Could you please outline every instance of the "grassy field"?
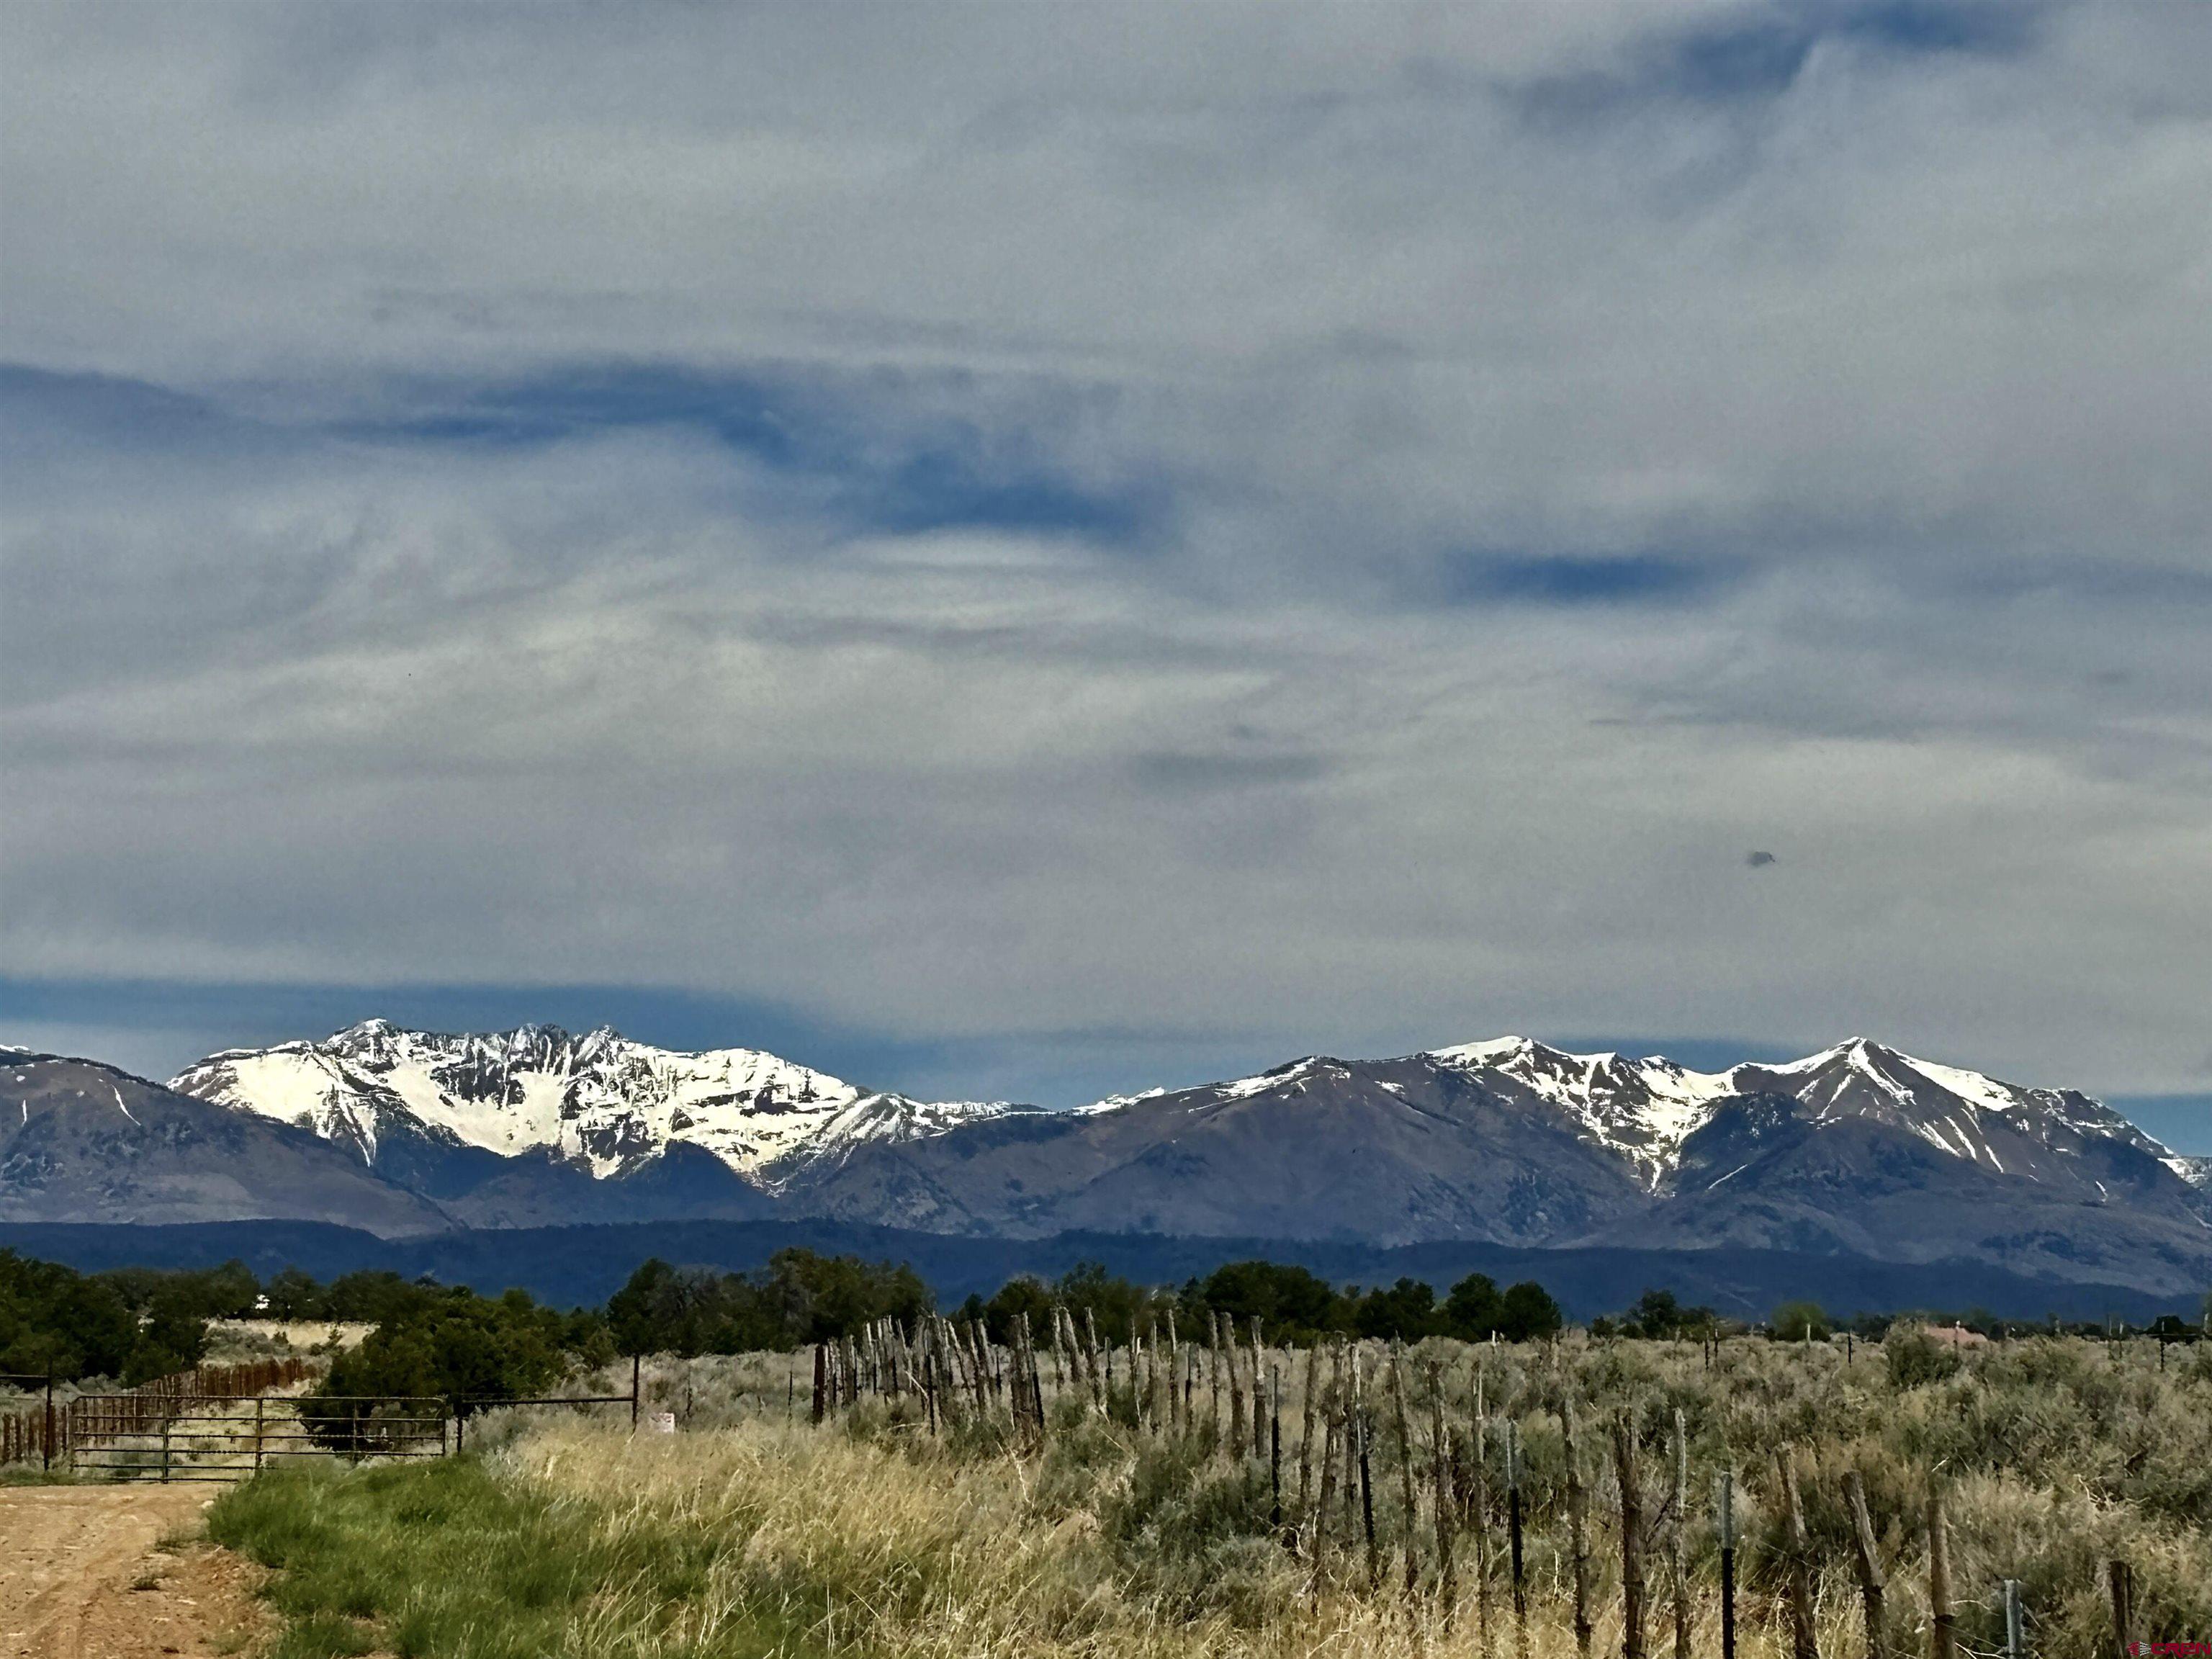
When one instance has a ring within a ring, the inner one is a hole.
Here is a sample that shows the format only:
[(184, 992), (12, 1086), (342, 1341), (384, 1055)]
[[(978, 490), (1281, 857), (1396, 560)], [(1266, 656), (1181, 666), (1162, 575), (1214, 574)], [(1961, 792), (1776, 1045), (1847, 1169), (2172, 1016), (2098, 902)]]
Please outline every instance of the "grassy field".
[[(1316, 1363), (1313, 1455), (1304, 1459), (1305, 1355), (1266, 1353), (1259, 1370), (1281, 1378), (1282, 1465), (1223, 1446), (1202, 1371), (1187, 1418), (1155, 1388), (1141, 1416), (1123, 1355), (1107, 1410), (1043, 1366), (1044, 1432), (994, 1406), (935, 1425), (930, 1401), (867, 1395), (812, 1426), (808, 1372), (786, 1355), (656, 1365), (647, 1404), (688, 1419), (676, 1435), (629, 1434), (627, 1420), (514, 1413), (471, 1430), (471, 1455), (426, 1467), (284, 1472), (237, 1489), (211, 1512), (214, 1536), (275, 1568), (282, 1655), (612, 1656), (1334, 1655), (1575, 1654), (1576, 1509), (1590, 1652), (1624, 1651), (1621, 1458), (1632, 1483), (1649, 1654), (1674, 1652), (1677, 1521), (1691, 1652), (1719, 1652), (1715, 1481), (1734, 1469), (1740, 1653), (1789, 1654), (1799, 1587), (1820, 1654), (1868, 1651), (1847, 1475), (1863, 1491), (1891, 1651), (1929, 1651), (1928, 1500), (1941, 1494), (1961, 1652), (2002, 1651), (2002, 1581), (2019, 1581), (2030, 1652), (2051, 1656), (2116, 1652), (2107, 1563), (2132, 1569), (2136, 1631), (2145, 1640), (2212, 1637), (2212, 1352), (2175, 1350), (2163, 1372), (2152, 1349), (2037, 1338), (1966, 1355), (1893, 1342), (1897, 1354), (1743, 1340), (1723, 1347), (1571, 1340), (1557, 1348), (1425, 1344), (1399, 1358), (1369, 1346), (1356, 1400), (1345, 1354)], [(1527, 1624), (1516, 1628), (1506, 1535), (1509, 1432), (1518, 1449)], [(1678, 1411), (1688, 1468), (1686, 1517), (1674, 1504)], [(1372, 1422), (1365, 1503), (1355, 1455), (1362, 1408)], [(1802, 1499), (1802, 1536), (1787, 1522), (1781, 1455)], [(1577, 1430), (1571, 1491), (1561, 1407)], [(1402, 1438), (1393, 1366), (1401, 1363), (1406, 1406)]]

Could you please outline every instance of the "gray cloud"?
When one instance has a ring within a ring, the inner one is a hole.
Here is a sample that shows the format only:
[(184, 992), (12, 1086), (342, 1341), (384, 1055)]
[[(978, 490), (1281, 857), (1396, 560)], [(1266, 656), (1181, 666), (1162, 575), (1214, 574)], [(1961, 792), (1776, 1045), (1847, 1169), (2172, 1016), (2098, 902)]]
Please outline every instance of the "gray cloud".
[[(11, 9), (0, 15), (0, 163), (7, 191), (0, 651), (9, 817), (0, 935), (18, 975), (273, 982), (641, 983), (787, 1001), (845, 1026), (1013, 1045), (1109, 1027), (1146, 1054), (1374, 1048), (1502, 1030), (1751, 1034), (1786, 1046), (1860, 1029), (2031, 1079), (2155, 1091), (2196, 1080), (2212, 915), (2209, 317), (2211, 27), (2191, 9), (2054, 7), (1993, 35), (1884, 24), (1885, 11), (1573, 7), (1446, 10), (792, 10)], [(1746, 883), (1710, 849), (1787, 834), (1788, 862)]]

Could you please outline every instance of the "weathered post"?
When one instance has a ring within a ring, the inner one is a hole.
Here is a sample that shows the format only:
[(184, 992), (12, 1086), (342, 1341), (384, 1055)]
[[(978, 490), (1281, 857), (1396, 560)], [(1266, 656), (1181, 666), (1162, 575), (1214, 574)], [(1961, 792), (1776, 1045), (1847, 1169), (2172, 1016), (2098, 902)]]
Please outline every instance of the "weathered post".
[(1364, 1378), (1361, 1352), (1355, 1346), (1352, 1354), (1353, 1409), (1357, 1449), (1359, 1494), (1370, 1594), (1379, 1588), (1381, 1571), (1375, 1523), (1370, 1449), (1371, 1418), (1365, 1395)]
[(1802, 1510), (1793, 1459), (1787, 1450), (1776, 1454), (1790, 1547), (1789, 1582), (1794, 1659), (1817, 1659), (1809, 1540)]
[(634, 1353), (632, 1387), (630, 1393), (630, 1425), (634, 1432), (638, 1425), (640, 1408), (640, 1389), (641, 1369), (641, 1356)]
[[(258, 1474), (263, 1467), (265, 1396), (257, 1395), (255, 1401), (255, 1419), (253, 1468)], [(444, 1435), (443, 1425), (441, 1421), (441, 1451)]]
[(1674, 1659), (1691, 1659), (1690, 1640), (1689, 1576), (1687, 1564), (1688, 1500), (1688, 1461), (1686, 1417), (1679, 1407), (1674, 1412), (1674, 1474), (1671, 1548), (1672, 1595), (1674, 1632)]
[(2132, 1568), (2124, 1560), (2114, 1559), (2107, 1563), (2108, 1577), (2117, 1651), (2125, 1655), (2134, 1638)]
[(1235, 1325), (1232, 1316), (1223, 1322), (1226, 1328), (1225, 1363), (1228, 1368), (1231, 1415), (1231, 1419), (1230, 1443), (1235, 1449), (1234, 1455), (1240, 1462), (1246, 1453), (1249, 1445), (1243, 1384), (1237, 1362)]
[(1273, 1365), (1270, 1373), (1269, 1461), (1271, 1496), (1270, 1526), (1278, 1536), (1281, 1537), (1283, 1528), (1281, 1435), (1280, 1429), (1280, 1367)]
[(1845, 1474), (1844, 1487), (1853, 1527), (1856, 1565), (1862, 1593), (1866, 1650), (1869, 1659), (1892, 1659), (1885, 1610), (1885, 1582), (1879, 1561), (1878, 1545), (1865, 1498), (1863, 1483), (1858, 1471), (1851, 1470)]
[(1735, 1659), (1735, 1553), (1736, 1540), (1733, 1498), (1734, 1484), (1732, 1469), (1720, 1474), (1716, 1484), (1716, 1505), (1720, 1562), (1722, 1659)]
[(1433, 1360), (1429, 1364), (1432, 1473), (1434, 1490), (1434, 1543), (1438, 1565), (1438, 1595), (1447, 1627), (1451, 1620), (1457, 1597), (1453, 1526), (1455, 1503), (1443, 1406), (1443, 1391), (1440, 1369)]
[(2003, 1605), (2006, 1632), (2005, 1659), (2025, 1659), (2023, 1622), (2019, 1580), (2008, 1578), (2002, 1581)]
[(1559, 1408), (1564, 1445), (1572, 1599), (1572, 1627), (1578, 1655), (1589, 1655), (1594, 1629), (1589, 1610), (1589, 1561), (1584, 1493), (1580, 1474), (1574, 1434), (1575, 1415), (1571, 1398), (1561, 1395)]
[(1311, 1569), (1310, 1589), (1315, 1598), (1318, 1596), (1326, 1553), (1328, 1523), (1334, 1503), (1339, 1475), (1339, 1441), (1344, 1407), (1340, 1393), (1334, 1394), (1325, 1418), (1325, 1433), (1318, 1504), (1307, 1521), (1306, 1528)]
[(820, 1426), (825, 1417), (828, 1384), (828, 1350), (825, 1343), (817, 1341), (814, 1346), (813, 1388), (811, 1405), (811, 1422), (814, 1426)]
[(1474, 1532), (1479, 1651), (1486, 1657), (1491, 1650), (1491, 1563), (1488, 1547), (1487, 1419), (1480, 1413), (1481, 1375), (1477, 1371), (1478, 1404), (1468, 1516)]
[(1623, 1659), (1644, 1659), (1644, 1592), (1642, 1504), (1635, 1464), (1634, 1435), (1627, 1411), (1617, 1413), (1613, 1424), (1613, 1445), (1619, 1490), (1623, 1615)]
[(1932, 1659), (1956, 1659), (1955, 1617), (1952, 1605), (1947, 1534), (1941, 1494), (1931, 1494), (1929, 1504), (1929, 1590)]
[(1404, 1571), (1406, 1595), (1410, 1601), (1417, 1591), (1419, 1574), (1418, 1550), (1418, 1498), (1413, 1471), (1410, 1430), (1404, 1382), (1404, 1353), (1402, 1343), (1393, 1341), (1390, 1360), (1394, 1427), (1398, 1444), (1401, 1500), (1405, 1519)]
[(1525, 1653), (1527, 1611), (1524, 1572), (1523, 1527), (1521, 1484), (1522, 1467), (1517, 1423), (1509, 1417), (1505, 1422), (1510, 1559), (1512, 1597), (1516, 1633), (1516, 1651)]
[(53, 1362), (49, 1358), (45, 1382), (41, 1469), (50, 1471), (52, 1466), (55, 1437), (54, 1386), (55, 1382)]
[(1312, 1443), (1318, 1395), (1320, 1342), (1317, 1339), (1309, 1348), (1305, 1375), (1304, 1395), (1302, 1402), (1298, 1468), (1297, 1507), (1302, 1516), (1307, 1511), (1310, 1492)]

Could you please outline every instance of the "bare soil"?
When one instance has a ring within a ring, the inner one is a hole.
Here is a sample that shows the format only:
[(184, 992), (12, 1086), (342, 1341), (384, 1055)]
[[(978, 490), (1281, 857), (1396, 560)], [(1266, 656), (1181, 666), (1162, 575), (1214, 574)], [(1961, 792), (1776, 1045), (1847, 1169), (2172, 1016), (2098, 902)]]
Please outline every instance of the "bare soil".
[(199, 1659), (244, 1652), (261, 1632), (266, 1615), (252, 1595), (262, 1577), (258, 1569), (193, 1537), (215, 1491), (207, 1486), (144, 1486), (0, 1488), (0, 1659), (153, 1659), (172, 1655)]

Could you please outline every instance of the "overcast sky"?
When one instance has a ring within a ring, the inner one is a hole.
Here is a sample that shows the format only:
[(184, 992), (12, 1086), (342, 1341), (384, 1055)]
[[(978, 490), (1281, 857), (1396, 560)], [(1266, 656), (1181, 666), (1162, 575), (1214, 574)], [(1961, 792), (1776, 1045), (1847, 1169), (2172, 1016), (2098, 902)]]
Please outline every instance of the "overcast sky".
[(1723, 1055), (1803, 1052), (1856, 1033), (2024, 1081), (2135, 1096), (2212, 1091), (2212, 14), (2208, 6), (586, 8), (0, 7), (0, 361), (5, 1035), (156, 1068), (221, 1043), (316, 1033), (376, 1012), (448, 1027), (550, 1017), (670, 1042), (763, 1044), (888, 1087), (1047, 1099), (1201, 1079), (1312, 1051), (1377, 1054), (1509, 1032)]

